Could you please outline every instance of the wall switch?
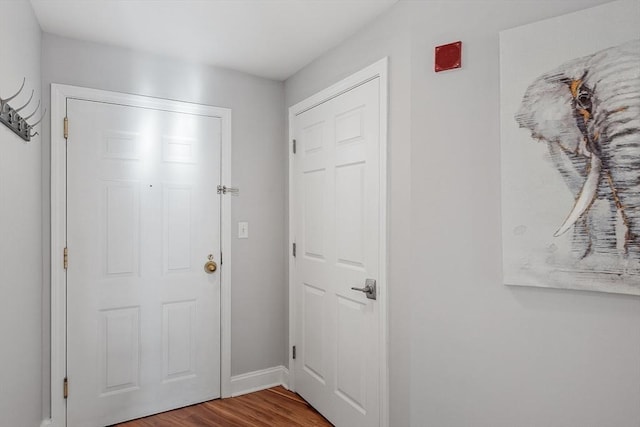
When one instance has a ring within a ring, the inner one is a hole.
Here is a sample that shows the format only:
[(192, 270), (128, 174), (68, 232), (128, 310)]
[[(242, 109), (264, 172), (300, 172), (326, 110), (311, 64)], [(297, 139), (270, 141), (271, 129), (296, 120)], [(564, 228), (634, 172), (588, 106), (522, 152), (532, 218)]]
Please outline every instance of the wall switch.
[(249, 232), (248, 229), (248, 222), (238, 222), (238, 238), (243, 239), (249, 238), (248, 237)]

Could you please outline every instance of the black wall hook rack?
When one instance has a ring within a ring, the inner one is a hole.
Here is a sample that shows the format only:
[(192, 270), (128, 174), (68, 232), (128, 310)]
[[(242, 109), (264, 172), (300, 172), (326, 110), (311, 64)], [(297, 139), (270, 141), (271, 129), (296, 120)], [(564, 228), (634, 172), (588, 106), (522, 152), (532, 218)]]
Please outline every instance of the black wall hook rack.
[(26, 82), (26, 78), (24, 78), (21, 86), (17, 93), (10, 97), (5, 99), (0, 96), (0, 122), (1, 122), (24, 140), (29, 142), (33, 136), (39, 135), (37, 131), (32, 133), (33, 128), (42, 121), (46, 112), (46, 108), (42, 113), (40, 118), (33, 124), (28, 123), (28, 120), (36, 114), (40, 107), (41, 103), (39, 100), (34, 111), (29, 115), (25, 117), (22, 116), (18, 113), (29, 105), (33, 99), (34, 91), (32, 91), (28, 101), (23, 105), (17, 108), (14, 108), (8, 103), (17, 97), (23, 90)]

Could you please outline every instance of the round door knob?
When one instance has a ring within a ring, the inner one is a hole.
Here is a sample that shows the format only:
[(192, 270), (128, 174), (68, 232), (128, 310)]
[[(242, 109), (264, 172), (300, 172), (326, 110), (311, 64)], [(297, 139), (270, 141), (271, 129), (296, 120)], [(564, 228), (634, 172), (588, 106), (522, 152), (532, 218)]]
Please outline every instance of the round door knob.
[(206, 273), (211, 274), (217, 270), (217, 264), (215, 263), (216, 262), (211, 260), (207, 262), (206, 261), (204, 268)]

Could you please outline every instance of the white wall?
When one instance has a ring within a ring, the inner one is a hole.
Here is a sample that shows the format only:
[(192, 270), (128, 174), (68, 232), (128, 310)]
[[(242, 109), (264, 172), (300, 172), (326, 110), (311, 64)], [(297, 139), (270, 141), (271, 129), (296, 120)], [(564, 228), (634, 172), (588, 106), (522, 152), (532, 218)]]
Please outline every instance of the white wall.
[[(42, 304), (41, 197), (41, 154), (42, 140), (38, 135), (29, 145), (4, 126), (0, 126), (0, 367), (0, 424), (4, 426), (38, 426), (42, 417), (42, 321), (41, 308)], [(0, 1), (0, 96), (6, 98), (15, 93), (26, 76), (26, 84), (22, 94), (10, 104), (16, 108), (28, 100), (31, 90), (35, 89), (34, 102), (24, 110), (30, 114), (40, 97), (40, 55), (41, 31), (28, 0), (18, 1)]]
[[(367, 27), (284, 82), (287, 107), (387, 54), (391, 60), (390, 167), (390, 312), (391, 426), (521, 426), (570, 427), (597, 426), (638, 427), (640, 420), (640, 298), (631, 296), (534, 288), (505, 287), (501, 282), (499, 120), (499, 31), (599, 4), (601, 0), (565, 1), (403, 1)], [(437, 74), (433, 73), (433, 46), (462, 39), (464, 55), (462, 70)]]
[[(232, 198), (232, 277), (232, 375), (283, 365), (286, 360), (286, 315), (287, 311), (285, 270), (285, 201), (283, 191), (285, 185), (286, 161), (281, 147), (285, 138), (283, 109), (284, 95), (282, 83), (228, 70), (168, 59), (125, 49), (44, 34), (42, 50), (43, 89), (48, 103), (50, 83), (58, 83), (159, 97), (232, 108), (232, 185), (240, 188), (240, 196)], [(49, 196), (49, 148), (43, 154), (45, 201)], [(248, 221), (250, 225), (250, 239), (237, 240), (237, 221)], [(44, 236), (49, 237), (48, 224)], [(48, 292), (44, 299), (49, 302)]]

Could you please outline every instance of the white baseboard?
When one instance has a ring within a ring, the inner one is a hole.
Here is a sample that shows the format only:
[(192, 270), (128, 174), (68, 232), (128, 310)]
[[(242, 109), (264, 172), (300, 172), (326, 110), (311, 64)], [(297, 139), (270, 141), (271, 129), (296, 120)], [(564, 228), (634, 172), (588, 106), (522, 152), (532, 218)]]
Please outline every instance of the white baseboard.
[[(283, 366), (276, 367), (268, 368), (263, 370), (255, 371), (231, 377), (231, 387), (232, 397), (234, 397), (253, 392), (262, 390), (280, 385), (289, 390), (289, 370)], [(54, 427), (53, 419), (44, 419), (39, 427)]]
[(288, 369), (283, 366), (278, 366), (257, 371), (247, 373), (231, 377), (231, 389), (232, 397), (234, 397), (253, 392), (262, 390), (276, 386), (281, 385), (288, 389), (288, 381), (289, 373)]

